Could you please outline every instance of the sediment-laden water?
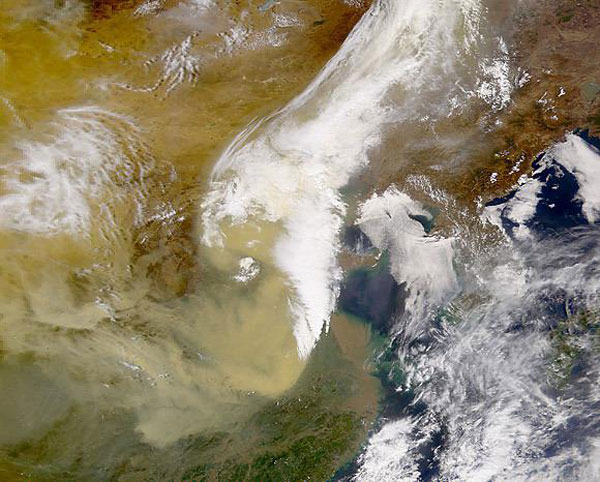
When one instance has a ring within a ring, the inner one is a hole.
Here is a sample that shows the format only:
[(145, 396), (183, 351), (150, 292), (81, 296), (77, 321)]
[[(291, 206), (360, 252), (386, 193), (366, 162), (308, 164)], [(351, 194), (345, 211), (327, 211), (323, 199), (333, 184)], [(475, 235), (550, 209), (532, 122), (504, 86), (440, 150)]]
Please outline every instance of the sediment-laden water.
[[(593, 122), (600, 90), (589, 67), (580, 91), (572, 82), (583, 62), (572, 61), (572, 41), (589, 42), (594, 31), (595, 7), (492, 0), (426, 0), (221, 2), (217, 0), (39, 1), (7, 0), (0, 8), (0, 382), (0, 479), (24, 480), (592, 480), (598, 476), (597, 366), (597, 222), (600, 203), (594, 186), (600, 171), (600, 153)], [(562, 43), (570, 58), (545, 58), (538, 37), (550, 21)], [(587, 113), (565, 111), (564, 97)]]

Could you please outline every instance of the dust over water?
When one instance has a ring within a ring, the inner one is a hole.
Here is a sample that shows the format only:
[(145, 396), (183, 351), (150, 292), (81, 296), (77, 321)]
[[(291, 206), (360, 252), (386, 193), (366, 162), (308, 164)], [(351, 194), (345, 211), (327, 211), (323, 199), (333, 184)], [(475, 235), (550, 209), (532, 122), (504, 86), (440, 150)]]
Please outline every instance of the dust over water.
[(281, 226), (258, 220), (225, 229), (226, 243), (221, 247), (200, 247), (196, 216), (211, 166), (221, 150), (251, 119), (268, 115), (298, 93), (336, 50), (366, 7), (323, 1), (274, 3), (241, 2), (102, 2), (7, 0), (0, 9), (0, 208), (0, 382), (4, 394), (0, 412), (3, 452), (15, 450), (2, 466), (5, 475), (32, 470), (17, 454), (26, 448), (44, 453), (44, 461), (67, 467), (76, 447), (110, 457), (107, 432), (122, 431), (121, 443), (164, 447), (186, 436), (212, 430), (229, 430), (268, 400), (293, 387), (307, 362), (299, 358), (289, 316), (287, 281), (271, 259), (271, 247)]

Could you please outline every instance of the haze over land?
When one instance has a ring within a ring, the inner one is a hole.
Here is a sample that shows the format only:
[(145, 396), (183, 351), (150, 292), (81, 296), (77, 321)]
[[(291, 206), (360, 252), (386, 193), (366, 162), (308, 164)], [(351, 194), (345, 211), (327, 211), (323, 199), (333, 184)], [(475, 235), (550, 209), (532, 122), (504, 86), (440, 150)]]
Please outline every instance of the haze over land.
[(299, 0), (222, 2), (218, 0), (6, 0), (0, 8), (0, 382), (0, 479), (25, 480), (594, 480), (598, 473), (598, 271), (600, 68), (600, 7), (595, 1), (517, 0)]

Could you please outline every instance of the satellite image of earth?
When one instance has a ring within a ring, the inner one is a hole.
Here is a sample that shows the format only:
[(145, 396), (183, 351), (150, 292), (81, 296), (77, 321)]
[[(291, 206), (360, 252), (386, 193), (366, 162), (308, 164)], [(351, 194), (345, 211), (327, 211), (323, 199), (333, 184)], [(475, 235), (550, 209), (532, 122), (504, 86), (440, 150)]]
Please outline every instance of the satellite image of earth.
[(600, 0), (1, 0), (0, 5), (0, 481), (340, 481), (377, 482), (600, 481)]

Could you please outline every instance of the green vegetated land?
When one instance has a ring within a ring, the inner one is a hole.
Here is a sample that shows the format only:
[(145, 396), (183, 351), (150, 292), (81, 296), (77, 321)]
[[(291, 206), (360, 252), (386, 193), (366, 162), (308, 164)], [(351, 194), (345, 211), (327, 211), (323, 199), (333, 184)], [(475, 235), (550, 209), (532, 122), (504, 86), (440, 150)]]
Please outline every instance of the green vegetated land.
[[(267, 481), (294, 480), (325, 480), (332, 476), (336, 469), (355, 454), (369, 427), (372, 414), (360, 413), (348, 406), (348, 401), (361, 396), (355, 373), (356, 367), (352, 362), (344, 358), (334, 337), (330, 334), (323, 337), (297, 387), (285, 397), (269, 404), (252, 418), (235, 441), (231, 436), (218, 439), (215, 444), (209, 442), (202, 461), (182, 475), (182, 480), (244, 480)], [(221, 447), (226, 448), (224, 456), (215, 458), (216, 453)], [(239, 449), (232, 449), (235, 444)]]

